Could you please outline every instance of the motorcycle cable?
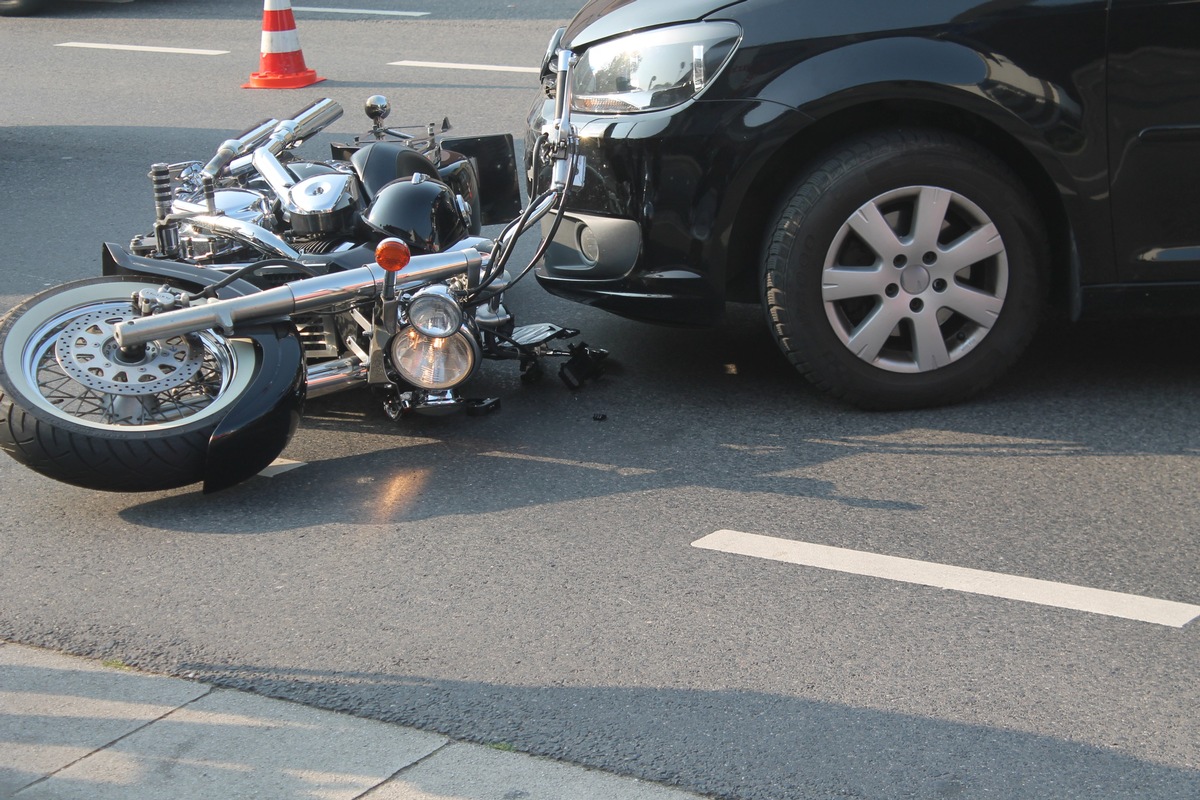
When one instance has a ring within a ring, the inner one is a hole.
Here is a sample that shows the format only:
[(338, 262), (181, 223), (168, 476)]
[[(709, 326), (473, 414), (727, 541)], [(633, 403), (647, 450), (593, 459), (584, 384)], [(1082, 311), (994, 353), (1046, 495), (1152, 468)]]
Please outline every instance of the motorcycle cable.
[(535, 265), (544, 258), (557, 233), (565, 214), (566, 208), (566, 191), (564, 190), (552, 223), (550, 229), (539, 245), (538, 249), (523, 270), (511, 281), (512, 286), (524, 278)]
[(567, 201), (575, 175), (576, 159), (573, 148), (568, 155), (569, 165), (565, 186), (561, 190), (554, 218), (548, 233), (543, 238), (533, 257), (520, 273), (511, 281), (510, 285), (514, 285), (524, 278), (546, 254), (557, 233), (565, 214)]
[[(511, 252), (516, 242), (525, 231), (535, 210), (553, 196), (553, 190), (547, 190), (527, 204), (519, 218), (509, 223), (497, 238), (498, 252), (494, 252), (487, 274), (482, 279), (479, 287), (465, 300), (468, 304), (476, 301), (479, 295), (504, 272), (510, 258)], [(548, 134), (543, 133), (533, 147), (540, 149), (544, 141), (548, 140)]]
[[(485, 290), (502, 274), (509, 260), (515, 241), (519, 238), (520, 232), (528, 223), (533, 210), (548, 198), (550, 192), (546, 192), (528, 205), (519, 218), (509, 223), (496, 239), (497, 246), (492, 255), (488, 268), (487, 274), (482, 277), (480, 283), (464, 301), (468, 305), (477, 301), (481, 293)], [(519, 231), (516, 235), (512, 235), (512, 231)]]
[[(507, 265), (513, 246), (523, 232), (534, 210), (544, 202), (555, 194), (555, 190), (550, 189), (538, 196), (536, 200), (531, 201), (518, 219), (506, 226), (496, 241), (503, 243), (499, 257), (494, 258), (487, 275), (473, 294), (465, 300), (469, 304), (475, 301), (479, 294), (500, 276)], [(575, 174), (575, 152), (573, 148), (568, 155), (569, 163), (566, 185), (558, 194), (557, 209), (551, 228), (543, 239), (534, 255), (520, 273), (510, 282), (510, 286), (514, 285), (525, 277), (528, 273), (545, 255), (558, 230), (565, 215), (566, 203)], [(515, 229), (517, 233), (510, 243), (506, 238), (510, 231)], [(544, 133), (541, 138), (549, 138)]]
[(502, 274), (510, 258), (511, 250), (526, 228), (535, 209), (551, 196), (551, 190), (547, 190), (536, 198), (531, 200), (518, 218), (510, 222), (496, 239), (498, 246), (499, 252), (495, 253), (488, 270), (475, 294), (487, 288), (497, 277)]
[(318, 277), (321, 273), (306, 265), (299, 262), (286, 259), (267, 259), (248, 264), (236, 270), (220, 280), (205, 287), (199, 292), (188, 295), (189, 302), (204, 298), (217, 299), (217, 292), (234, 282), (265, 267), (272, 266), (285, 266), (293, 268), (311, 277)]

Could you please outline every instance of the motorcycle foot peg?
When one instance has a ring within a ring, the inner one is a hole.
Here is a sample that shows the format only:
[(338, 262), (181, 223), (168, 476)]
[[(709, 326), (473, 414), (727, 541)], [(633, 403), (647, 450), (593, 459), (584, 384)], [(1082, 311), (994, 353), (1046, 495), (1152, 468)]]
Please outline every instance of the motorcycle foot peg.
[(607, 351), (588, 348), (585, 342), (577, 345), (569, 345), (570, 358), (560, 366), (559, 373), (560, 378), (569, 389), (575, 391), (581, 388), (586, 381), (600, 376), (603, 372), (603, 361), (608, 355)]
[(500, 409), (501, 403), (500, 398), (483, 398), (481, 399), (473, 399), (465, 401), (465, 408), (467, 416), (482, 416)]
[(527, 361), (523, 359), (520, 371), (520, 379), (523, 383), (531, 385), (540, 382), (544, 376), (544, 368), (540, 359), (532, 358)]

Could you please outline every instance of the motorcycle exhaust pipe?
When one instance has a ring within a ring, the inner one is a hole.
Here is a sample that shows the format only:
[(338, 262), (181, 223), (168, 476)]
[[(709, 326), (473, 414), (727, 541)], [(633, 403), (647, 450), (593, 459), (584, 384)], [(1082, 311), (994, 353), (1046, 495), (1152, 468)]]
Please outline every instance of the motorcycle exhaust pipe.
[[(375, 263), (359, 268), (300, 280), (254, 294), (215, 301), (125, 321), (114, 326), (114, 335), (119, 346), (130, 347), (212, 328), (221, 330), (224, 335), (233, 335), (237, 325), (280, 318), (307, 311), (322, 310), (351, 300), (370, 300), (379, 297), (387, 272)], [(435, 282), (482, 267), (483, 256), (474, 248), (444, 253), (415, 256), (397, 278), (400, 286)]]
[(313, 398), (335, 393), (354, 386), (363, 385), (367, 383), (369, 368), (358, 358), (353, 356), (343, 359), (317, 364), (308, 368), (306, 374), (306, 397)]

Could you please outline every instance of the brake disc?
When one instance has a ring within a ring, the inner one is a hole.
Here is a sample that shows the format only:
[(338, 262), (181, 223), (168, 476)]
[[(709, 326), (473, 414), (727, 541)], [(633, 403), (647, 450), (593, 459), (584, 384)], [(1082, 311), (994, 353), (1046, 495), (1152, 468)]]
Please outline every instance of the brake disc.
[(124, 357), (114, 335), (115, 326), (126, 319), (124, 315), (110, 311), (95, 311), (74, 319), (57, 337), (55, 348), (56, 359), (61, 368), (76, 381), (98, 392), (119, 395), (145, 395), (156, 394), (184, 384), (198, 373), (203, 362), (204, 348), (191, 337), (177, 337), (164, 341), (154, 341), (145, 345), (144, 354), (134, 360)]

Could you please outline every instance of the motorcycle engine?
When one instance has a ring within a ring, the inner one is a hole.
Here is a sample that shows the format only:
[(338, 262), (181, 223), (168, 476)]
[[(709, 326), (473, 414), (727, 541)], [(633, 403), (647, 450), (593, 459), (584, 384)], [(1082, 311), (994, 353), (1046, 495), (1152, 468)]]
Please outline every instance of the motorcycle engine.
[[(213, 193), (213, 209), (209, 208), (199, 178), (201, 166), (198, 162), (185, 164), (178, 174), (178, 186), (170, 203), (170, 213), (184, 217), (191, 215), (209, 216), (210, 212), (258, 227), (284, 238), (297, 251), (309, 253), (328, 253), (352, 246), (360, 207), (358, 183), (349, 165), (324, 162), (291, 161), (287, 163), (287, 170), (295, 182), (277, 194), (263, 177), (255, 177), (240, 184), (223, 186)], [(244, 241), (198, 225), (190, 225), (184, 218), (179, 225), (179, 243), (182, 258), (191, 262), (212, 264), (235, 263), (260, 258), (262, 254)], [(139, 236), (131, 244), (131, 252), (144, 255), (154, 252), (155, 242), (153, 236)]]
[[(215, 208), (219, 214), (271, 230), (276, 228), (272, 212), (273, 201), (268, 195), (260, 191), (234, 188), (217, 190), (214, 194)], [(247, 248), (244, 244), (234, 239), (198, 229), (185, 223), (180, 228), (181, 243), (187, 250), (190, 258), (197, 261), (216, 262), (236, 257)], [(177, 196), (172, 203), (172, 212), (178, 214), (208, 214), (208, 208), (202, 194)]]
[(336, 234), (349, 229), (354, 225), (358, 203), (355, 177), (351, 174), (340, 172), (330, 172), (305, 178), (290, 188), (287, 198), (282, 201), (285, 219), (289, 221), (293, 232), (299, 236)]

